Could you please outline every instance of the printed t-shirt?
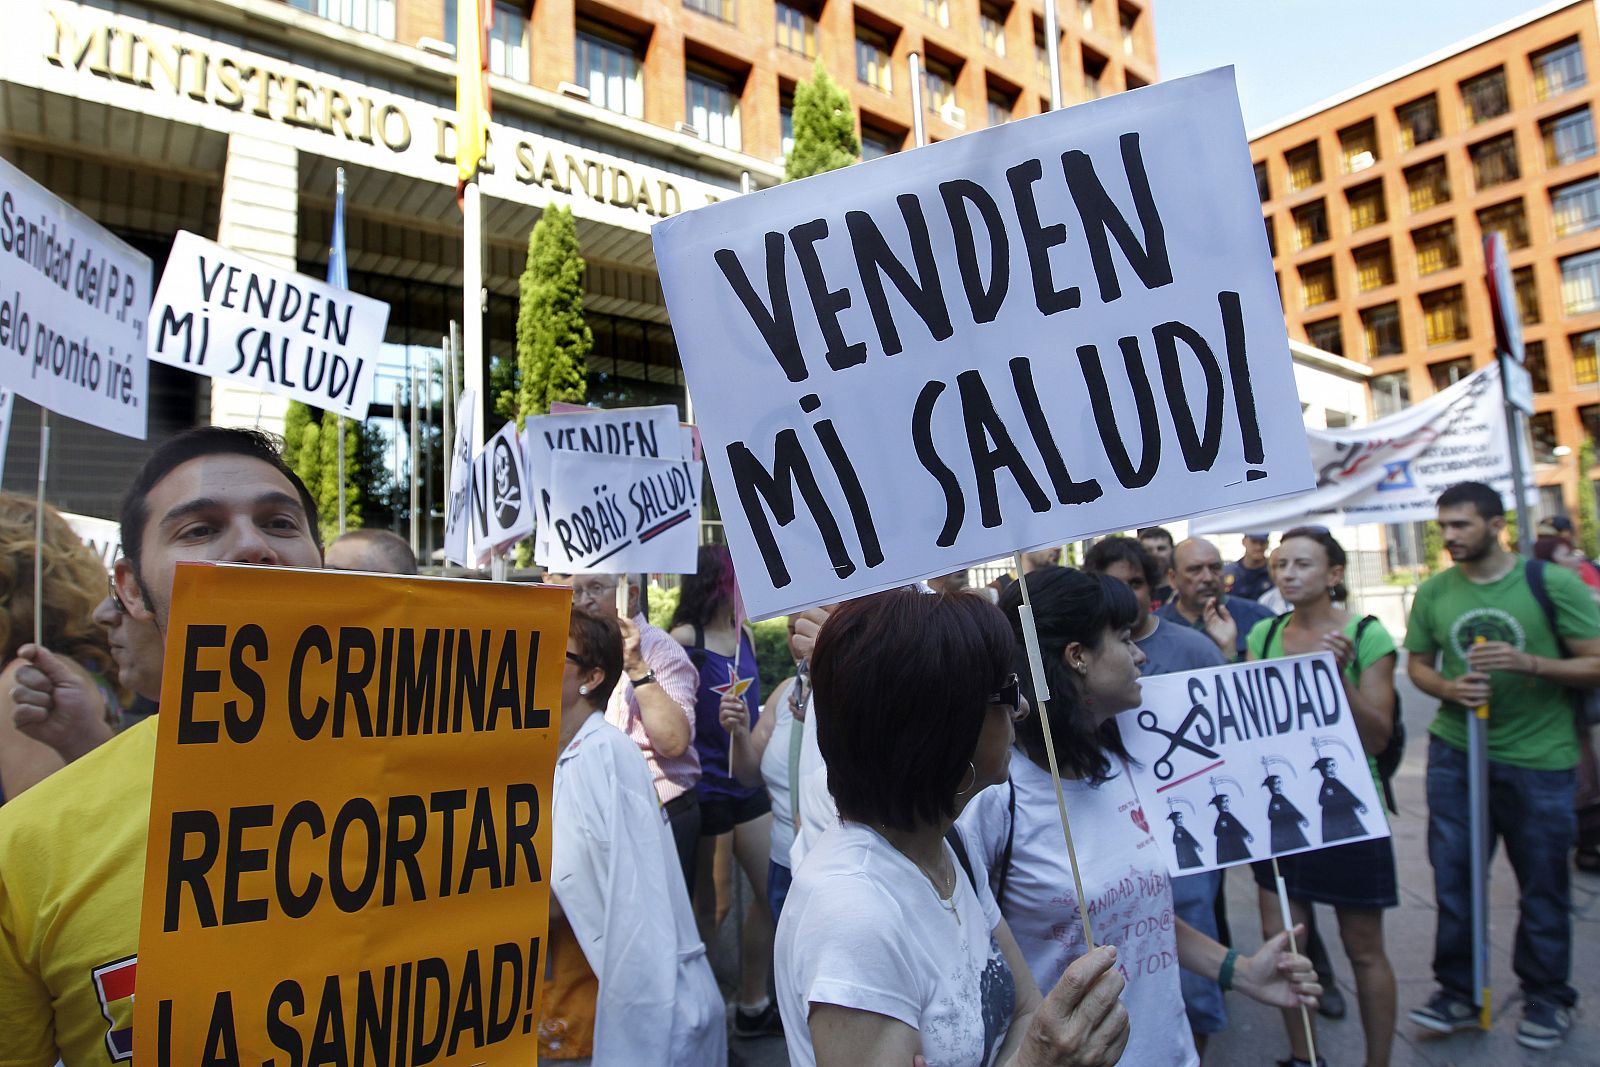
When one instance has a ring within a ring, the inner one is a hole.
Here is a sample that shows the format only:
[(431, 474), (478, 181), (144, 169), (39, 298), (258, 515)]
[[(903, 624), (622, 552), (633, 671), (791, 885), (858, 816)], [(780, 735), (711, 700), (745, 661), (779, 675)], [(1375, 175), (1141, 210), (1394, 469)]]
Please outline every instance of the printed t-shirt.
[[(1238, 633), (1235, 655), (1241, 659), (1246, 651), (1246, 640), (1248, 632), (1259, 620), (1273, 616), (1271, 610), (1253, 601), (1234, 597), (1223, 597), (1223, 604), (1236, 624)], [(1183, 616), (1179, 610), (1178, 600), (1174, 598), (1166, 603), (1157, 613), (1161, 619), (1194, 630), (1203, 636), (1207, 636), (1202, 616), (1192, 622)]]
[[(1563, 652), (1527, 582), (1525, 561), (1518, 558), (1509, 572), (1494, 583), (1472, 583), (1459, 568), (1451, 568), (1425, 581), (1418, 589), (1411, 610), (1404, 646), (1409, 653), (1440, 654), (1440, 673), (1449, 680), (1467, 673), (1465, 654), (1479, 635), (1540, 657), (1562, 658)], [(1577, 765), (1580, 755), (1569, 689), (1544, 677), (1497, 670), (1492, 673), (1487, 755), (1491, 760), (1528, 769), (1567, 770)], [(1600, 637), (1600, 613), (1582, 580), (1562, 568), (1546, 565), (1543, 574), (1562, 638), (1582, 640)], [(1430, 727), (1430, 733), (1458, 750), (1467, 750), (1465, 707), (1446, 700)]]
[(947, 859), (955, 873), (954, 914), (940, 901), (927, 877), (906, 857), (870, 828), (849, 821), (821, 836), (797, 872), (777, 929), (774, 978), (792, 1067), (813, 1067), (815, 1060), (808, 1020), (811, 1004), (830, 1004), (886, 1015), (920, 1031), (923, 1055), (932, 1067), (989, 1067), (1004, 1042), (1016, 1004), (1014, 980), (993, 934), (1001, 918), (986, 884), (969, 882), (946, 844)]
[(753, 645), (747, 632), (741, 631), (738, 657), (728, 656), (704, 647), (689, 650), (690, 660), (698, 669), (693, 746), (698, 754), (700, 774), (697, 790), (702, 799), (744, 799), (761, 791), (742, 785), (732, 776), (730, 766), (730, 737), (720, 720), (720, 705), (723, 694), (731, 690), (742, 697), (750, 714), (750, 729), (754, 731), (761, 712), (760, 684)]
[(157, 724), (154, 718), (132, 727), (0, 808), (0, 1067), (51, 1067), (59, 1059), (75, 1067), (131, 1061), (135, 975)]
[(790, 751), (794, 728), (803, 728), (803, 724), (796, 721), (788, 698), (794, 683), (792, 678), (779, 684), (773, 729), (762, 757), (760, 768), (771, 801), (772, 825), (770, 841), (770, 859), (781, 866), (789, 867), (791, 847), (795, 837), (793, 794), (790, 779)]
[[(1346, 679), (1352, 687), (1359, 688), (1362, 673), (1384, 657), (1397, 652), (1397, 646), (1392, 636), (1380, 620), (1375, 618), (1361, 633), (1360, 642), (1356, 645), (1354, 660), (1343, 669)], [(1258, 660), (1287, 656), (1283, 647), (1283, 631), (1289, 624), (1290, 612), (1279, 625), (1269, 648), (1266, 642), (1273, 620), (1258, 623), (1251, 631), (1248, 637), (1250, 656)], [(1379, 795), (1383, 795), (1382, 782), (1374, 756), (1366, 755), (1368, 766)], [(1352, 617), (1343, 628), (1343, 634), (1355, 642), (1358, 630), (1362, 630), (1360, 617)]]
[[(1063, 780), (1090, 917), (1099, 942), (1117, 946), (1119, 968), (1128, 982), (1122, 997), (1130, 1017), (1130, 1038), (1121, 1063), (1135, 1067), (1192, 1067), (1198, 1063), (1181, 993), (1174, 909), (1169, 874), (1146, 811), (1124, 766), (1114, 761), (1114, 777), (1094, 787), (1081, 780)], [(1011, 775), (1016, 791), (1012, 858), (1001, 909), (1040, 989), (1048, 991), (1087, 949), (1051, 777), (1018, 750), (1012, 752)], [(1008, 828), (1008, 793), (1004, 783), (985, 790), (963, 811), (956, 824), (982, 881), (1000, 860)]]

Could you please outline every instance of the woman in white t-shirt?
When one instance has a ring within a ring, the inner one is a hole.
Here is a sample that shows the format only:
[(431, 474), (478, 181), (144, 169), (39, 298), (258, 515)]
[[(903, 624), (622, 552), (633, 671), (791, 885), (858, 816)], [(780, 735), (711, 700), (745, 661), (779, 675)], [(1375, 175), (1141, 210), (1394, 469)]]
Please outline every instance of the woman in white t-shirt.
[[(1115, 946), (1128, 984), (1123, 999), (1130, 1016), (1130, 1038), (1121, 1063), (1135, 1067), (1194, 1067), (1198, 1062), (1180, 988), (1179, 968), (1188, 969), (1272, 1005), (1314, 1004), (1318, 986), (1309, 960), (1286, 951), (1287, 933), (1268, 941), (1253, 957), (1243, 957), (1187, 925), (1174, 914), (1170, 876), (1152, 832), (1151, 818), (1126, 773), (1127, 755), (1113, 719), (1119, 713), (1139, 706), (1141, 652), (1130, 636), (1139, 608), (1130, 588), (1116, 579), (1058, 567), (1035, 570), (1027, 579), (1051, 696), (1046, 706), (1069, 810), (1088, 913), (1098, 941)], [(956, 826), (979, 879), (988, 881), (1037, 983), (1054, 983), (1087, 948), (1038, 718), (1021, 724), (1010, 780), (985, 791), (962, 814)], [(1012, 621), (1015, 665), (1027, 672), (1019, 614), (1020, 588), (1013, 586), (1001, 594), (1000, 607)]]
[(860, 1064), (911, 1065), (918, 1055), (933, 1067), (990, 1067), (995, 1064), (1107, 1067), (1121, 1056), (1128, 1028), (1113, 950), (1107, 947), (1077, 961), (1044, 999), (985, 885), (963, 875), (944, 836), (967, 801), (1006, 776), (1014, 716), (1025, 711), (1011, 667), (1011, 632), (997, 609), (975, 592), (928, 595), (900, 589), (843, 605), (826, 621), (811, 657), (815, 729), (842, 824), (822, 835), (799, 868), (778, 926), (775, 976), (791, 1062), (796, 1067), (855, 1067)]

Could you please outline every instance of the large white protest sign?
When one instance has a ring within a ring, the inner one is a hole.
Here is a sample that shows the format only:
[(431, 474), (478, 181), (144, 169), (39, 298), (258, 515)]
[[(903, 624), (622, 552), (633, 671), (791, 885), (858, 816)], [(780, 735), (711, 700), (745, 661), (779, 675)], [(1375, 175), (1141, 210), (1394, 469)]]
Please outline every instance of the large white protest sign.
[(1164, 816), (1169, 826), (1154, 831), (1174, 876), (1389, 835), (1378, 794), (1333, 657), (1322, 653), (1142, 678), (1142, 707), (1118, 716), (1118, 727), (1131, 757), (1134, 783), (1150, 819)]
[(467, 388), (462, 392), (456, 408), (454, 426), (455, 435), (450, 456), (446, 506), (446, 523), (444, 547), (446, 561), (468, 567), (471, 536), (469, 514), (472, 490), (472, 444), (477, 416), (475, 389)]
[(1292, 366), (1231, 70), (1219, 70), (1039, 116), (702, 208), (655, 224), (656, 259), (746, 603), (755, 618), (858, 595), (1040, 546), (1303, 491), (1311, 479)]
[(3, 479), (7, 452), (9, 447), (9, 440), (12, 424), (15, 394), (12, 390), (0, 388), (0, 479)]
[(353, 418), (365, 418), (389, 312), (389, 305), (295, 272), (278, 268), (185, 231), (178, 232), (151, 311), (151, 358), (200, 374), (233, 381)]
[(121, 554), (120, 524), (116, 521), (78, 514), (62, 512), (62, 516), (77, 536), (95, 553), (108, 573), (112, 570), (116, 560)]
[(502, 551), (517, 541), (530, 535), (534, 528), (534, 507), (528, 490), (525, 461), (515, 422), (509, 420), (485, 445), (484, 449), (473, 458), (470, 517), (473, 549), (480, 563), (488, 560), (493, 552)]
[(1450, 485), (1469, 480), (1490, 484), (1513, 504), (1513, 484), (1497, 364), (1491, 364), (1445, 390), (1398, 413), (1359, 427), (1327, 430), (1305, 429), (1317, 483), (1310, 493), (1200, 518), (1191, 524), (1191, 532), (1199, 534), (1284, 529), (1307, 522), (1336, 525), (1422, 521), (1436, 517), (1436, 498)]
[(701, 463), (680, 459), (670, 460), (557, 450), (552, 457), (553, 476), (547, 541), (540, 539), (536, 562), (556, 573), (691, 573), (696, 570), (699, 539)]
[(130, 437), (146, 437), (148, 398), (147, 324), (152, 270), (150, 260), (74, 209), (5, 161), (0, 160), (0, 297), (0, 384), (54, 412)]

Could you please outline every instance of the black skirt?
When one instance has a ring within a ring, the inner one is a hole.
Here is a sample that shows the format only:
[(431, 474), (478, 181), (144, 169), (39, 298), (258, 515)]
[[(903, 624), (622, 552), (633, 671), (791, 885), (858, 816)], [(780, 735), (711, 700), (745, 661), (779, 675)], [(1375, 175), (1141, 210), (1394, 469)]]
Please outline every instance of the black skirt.
[[(1290, 899), (1324, 904), (1339, 908), (1387, 909), (1398, 905), (1396, 868), (1391, 838), (1383, 837), (1279, 857), (1278, 862)], [(1276, 891), (1271, 861), (1262, 861), (1251, 864), (1257, 886), (1269, 891)]]

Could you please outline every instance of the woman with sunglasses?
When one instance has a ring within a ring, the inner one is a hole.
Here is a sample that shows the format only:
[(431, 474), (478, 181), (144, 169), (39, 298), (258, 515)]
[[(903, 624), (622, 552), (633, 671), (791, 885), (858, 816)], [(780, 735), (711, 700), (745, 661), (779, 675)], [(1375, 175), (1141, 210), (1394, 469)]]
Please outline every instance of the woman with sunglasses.
[(724, 1063), (727, 1057), (724, 1004), (696, 928), (674, 842), (642, 753), (629, 737), (606, 722), (603, 712), (623, 670), (623, 641), (617, 619), (573, 607), (562, 684), (562, 705), (552, 803), (551, 926), (546, 993), (540, 1023), (541, 1059), (573, 1060), (591, 1054), (594, 1065), (685, 1067)]
[(985, 884), (964, 876), (944, 836), (963, 807), (985, 787), (1004, 780), (1019, 703), (1012, 671), (1011, 635), (1003, 617), (980, 593), (927, 594), (901, 589), (844, 604), (829, 616), (811, 657), (814, 726), (841, 822), (819, 837), (798, 870), (779, 922), (775, 977), (791, 1063), (797, 1067), (890, 1064), (909, 1067), (918, 1057), (938, 1067), (987, 1067), (996, 1064), (1108, 1067), (1120, 1057), (1128, 1029), (1113, 949), (1105, 948), (1076, 962), (1063, 981), (1042, 998)]
[[(1070, 813), (1088, 912), (1098, 941), (1115, 947), (1128, 982), (1124, 997), (1131, 1031), (1122, 1064), (1156, 1067), (1191, 1067), (1198, 1063), (1180, 987), (1180, 966), (1272, 1005), (1314, 1004), (1318, 988), (1309, 961), (1286, 951), (1287, 934), (1268, 942), (1254, 956), (1244, 957), (1175, 918), (1169, 873), (1153, 833), (1158, 825), (1133, 787), (1125, 765), (1129, 758), (1114, 721), (1117, 714), (1140, 706), (1143, 654), (1130, 635), (1139, 612), (1134, 592), (1118, 579), (1054, 566), (1032, 571), (1027, 580), (1051, 697), (1045, 704)], [(981, 878), (986, 877), (1033, 976), (1041, 987), (1055, 983), (1085, 951), (1086, 945), (1039, 716), (1021, 722), (1009, 782), (988, 790), (967, 807), (957, 822), (958, 836)], [(1021, 589), (1014, 585), (1001, 594), (1000, 607), (1011, 623), (1013, 668), (1023, 676), (1024, 694), (1032, 695), (1020, 620)]]

